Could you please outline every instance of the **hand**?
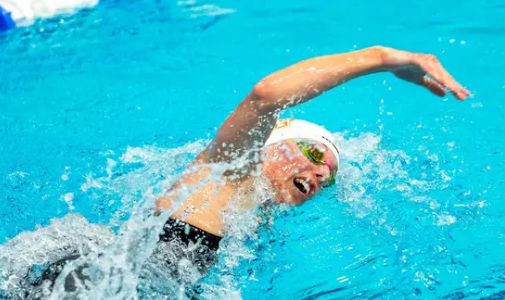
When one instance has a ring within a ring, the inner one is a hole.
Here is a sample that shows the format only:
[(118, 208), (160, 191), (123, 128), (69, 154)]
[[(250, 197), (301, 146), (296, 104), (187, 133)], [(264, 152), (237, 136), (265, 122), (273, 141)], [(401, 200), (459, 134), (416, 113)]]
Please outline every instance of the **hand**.
[(381, 57), (385, 68), (399, 78), (416, 84), (426, 88), (436, 95), (441, 96), (445, 96), (447, 90), (451, 92), (456, 98), (463, 101), (470, 95), (469, 91), (461, 86), (443, 67), (434, 55), (407, 52), (394, 49), (381, 47), (382, 53)]

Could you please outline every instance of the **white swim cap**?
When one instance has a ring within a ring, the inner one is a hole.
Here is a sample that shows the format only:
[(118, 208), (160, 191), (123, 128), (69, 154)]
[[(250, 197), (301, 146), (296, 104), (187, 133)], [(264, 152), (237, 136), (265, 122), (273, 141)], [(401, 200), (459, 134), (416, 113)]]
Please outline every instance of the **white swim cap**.
[(340, 164), (340, 155), (338, 147), (335, 144), (333, 135), (329, 131), (318, 125), (307, 121), (295, 119), (281, 119), (277, 121), (274, 129), (264, 145), (270, 145), (288, 139), (307, 139), (319, 142), (323, 144), (335, 155), (338, 167)]

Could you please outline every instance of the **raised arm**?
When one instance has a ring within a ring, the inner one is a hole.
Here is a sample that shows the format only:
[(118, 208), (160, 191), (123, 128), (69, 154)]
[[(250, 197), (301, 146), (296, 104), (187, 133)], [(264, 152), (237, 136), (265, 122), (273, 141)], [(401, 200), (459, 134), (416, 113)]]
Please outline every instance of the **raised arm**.
[(390, 71), (399, 78), (423, 86), (436, 95), (444, 96), (447, 89), (459, 100), (464, 100), (470, 93), (456, 82), (442, 66), (434, 56), (414, 53), (376, 46), (353, 52), (317, 57), (300, 62), (269, 75), (260, 81), (221, 126), (212, 142), (207, 149), (208, 160), (213, 162), (228, 161), (250, 149), (261, 147), (269, 136), (281, 111), (285, 109), (305, 102), (345, 82), (361, 76), (379, 72)]
[[(458, 99), (463, 101), (470, 93), (454, 80), (433, 55), (413, 53), (377, 46), (362, 50), (346, 53), (317, 57), (300, 62), (272, 74), (259, 81), (250, 93), (238, 106), (220, 127), (214, 139), (203, 153), (199, 155), (193, 164), (204, 164), (210, 162), (225, 162), (230, 161), (237, 155), (241, 155), (247, 151), (262, 146), (272, 131), (279, 113), (284, 109), (303, 103), (345, 82), (360, 76), (374, 73), (387, 71), (391, 72), (399, 78), (424, 87), (439, 96), (444, 96), (447, 89)], [(206, 177), (209, 170), (205, 168), (198, 171), (188, 172), (176, 182), (170, 190), (175, 190), (183, 183), (187, 185), (197, 184), (202, 178)], [(169, 193), (158, 200), (157, 205), (158, 209), (171, 207), (172, 203), (177, 197), (177, 193)], [(248, 168), (243, 168), (244, 174), (248, 174)], [(256, 162), (252, 161), (250, 166), (254, 166)]]

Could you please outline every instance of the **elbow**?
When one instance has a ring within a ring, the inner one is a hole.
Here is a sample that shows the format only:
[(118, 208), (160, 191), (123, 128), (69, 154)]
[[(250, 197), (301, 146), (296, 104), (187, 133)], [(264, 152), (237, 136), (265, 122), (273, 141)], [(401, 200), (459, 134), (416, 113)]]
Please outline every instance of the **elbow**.
[(274, 89), (268, 79), (263, 79), (254, 86), (250, 94), (250, 101), (253, 102), (255, 107), (261, 110), (273, 110), (277, 108), (277, 96)]
[(267, 99), (271, 96), (272, 92), (272, 89), (271, 84), (268, 79), (264, 79), (256, 83), (256, 84), (253, 88), (251, 94), (251, 96), (255, 98), (256, 99)]

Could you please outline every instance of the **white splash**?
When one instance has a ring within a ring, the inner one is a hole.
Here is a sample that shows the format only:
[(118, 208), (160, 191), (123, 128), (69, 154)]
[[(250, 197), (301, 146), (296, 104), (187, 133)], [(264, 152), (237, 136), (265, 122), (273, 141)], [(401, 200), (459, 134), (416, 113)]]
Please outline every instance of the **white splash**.
[(75, 207), (73, 205), (74, 193), (67, 193), (60, 198), (60, 199), (66, 202), (68, 206), (69, 210), (69, 211), (73, 211)]
[(91, 224), (83, 217), (78, 214), (69, 214), (63, 218), (52, 220), (49, 226), (29, 232), (23, 232), (14, 238), (9, 240), (3, 245), (0, 246), (0, 285), (0, 289), (9, 292), (14, 299), (16, 295), (20, 295), (27, 289), (29, 289), (29, 283), (26, 282), (26, 277), (33, 266), (46, 264), (48, 262), (54, 261), (72, 254), (95, 252), (112, 242), (114, 235), (107, 227), (99, 225)]
[(454, 216), (448, 215), (439, 215), (438, 218), (438, 220), (436, 224), (439, 226), (445, 226), (450, 225), (456, 223), (456, 219)]
[(86, 7), (92, 7), (98, 4), (98, 0), (0, 0), (0, 6), (12, 13), (12, 17), (18, 26), (22, 26), (31, 25), (36, 18), (47, 18), (62, 14), (69, 14)]
[(197, 0), (189, 0), (185, 1), (177, 1), (177, 5), (184, 7), (184, 10), (189, 13), (191, 18), (195, 18), (213, 16), (217, 16), (235, 13), (236, 11), (235, 9), (227, 8), (222, 8), (215, 4), (206, 3), (204, 4), (197, 3)]
[[(27, 288), (22, 280), (32, 265), (55, 261), (73, 251), (91, 254), (67, 265), (56, 283), (52, 297), (57, 300), (67, 295), (63, 288), (63, 277), (81, 264), (87, 263), (101, 274), (102, 279), (94, 282), (94, 289), (80, 291), (82, 296), (92, 299), (118, 299), (137, 295), (136, 287), (144, 280), (140, 275), (153, 250), (157, 247), (158, 235), (170, 211), (159, 217), (152, 217), (152, 207), (158, 196), (164, 192), (198, 153), (203, 150), (208, 141), (202, 140), (174, 149), (167, 149), (150, 146), (140, 147), (128, 147), (124, 153), (118, 157), (111, 151), (105, 159), (105, 173), (102, 177), (88, 174), (80, 188), (83, 193), (95, 193), (104, 199), (104, 203), (114, 203), (109, 200), (113, 195), (119, 196), (122, 205), (107, 225), (91, 225), (80, 215), (68, 215), (62, 219), (52, 221), (51, 225), (45, 228), (21, 234), (0, 248), (1, 277), (0, 288), (15, 293)], [(413, 178), (408, 168), (415, 160), (400, 150), (386, 150), (381, 147), (381, 137), (370, 133), (364, 133), (357, 137), (345, 139), (343, 134), (336, 136), (342, 152), (343, 161), (338, 184), (338, 199), (349, 204), (349, 208), (356, 217), (363, 218), (381, 209), (379, 196), (369, 190), (397, 192), (407, 201), (422, 205), (436, 216), (441, 216), (434, 225), (449, 225), (455, 221), (436, 200), (424, 194), (435, 188), (443, 188), (449, 179), (431, 178)], [(252, 279), (229, 276), (242, 262), (254, 259), (257, 253), (243, 242), (256, 239), (257, 218), (253, 211), (236, 211), (225, 218), (227, 230), (232, 233), (223, 240), (214, 280), (203, 284), (205, 299), (241, 299), (240, 283)], [(390, 227), (389, 215), (384, 212), (378, 215), (380, 221), (377, 225), (396, 236), (397, 230)], [(224, 170), (235, 167), (240, 169), (239, 165), (210, 165), (212, 172), (210, 178), (218, 178)], [(430, 174), (440, 174), (437, 159), (424, 157), (433, 169)], [(264, 192), (257, 195), (260, 201), (266, 200), (268, 187), (259, 182), (259, 190)], [(69, 192), (61, 198), (71, 206), (74, 194)], [(200, 186), (196, 186), (181, 192), (180, 199), (184, 198)], [(120, 227), (117, 236), (106, 226)], [(167, 284), (176, 284), (169, 279)]]

